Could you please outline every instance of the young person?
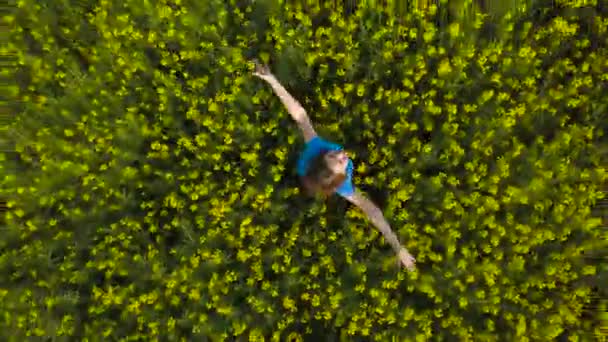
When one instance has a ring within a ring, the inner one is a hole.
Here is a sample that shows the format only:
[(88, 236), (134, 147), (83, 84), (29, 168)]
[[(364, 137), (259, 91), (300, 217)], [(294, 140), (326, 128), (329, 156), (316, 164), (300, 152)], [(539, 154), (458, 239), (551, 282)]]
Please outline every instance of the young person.
[(381, 232), (386, 240), (397, 254), (401, 263), (409, 270), (413, 270), (415, 266), (415, 260), (406, 249), (402, 246), (378, 207), (355, 188), (352, 183), (353, 163), (341, 146), (323, 139), (317, 135), (305, 110), (298, 101), (292, 97), (271, 72), (267, 66), (256, 63), (256, 68), (254, 75), (267, 82), (279, 98), (302, 132), (305, 140), (305, 147), (297, 163), (297, 172), (307, 193), (311, 195), (320, 194), (326, 197), (336, 193), (360, 208)]

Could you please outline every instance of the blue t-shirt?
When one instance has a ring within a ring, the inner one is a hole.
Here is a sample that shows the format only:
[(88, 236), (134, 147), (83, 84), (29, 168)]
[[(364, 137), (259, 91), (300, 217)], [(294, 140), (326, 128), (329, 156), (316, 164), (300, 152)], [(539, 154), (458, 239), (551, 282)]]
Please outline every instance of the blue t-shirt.
[[(297, 165), (297, 174), (300, 176), (305, 176), (308, 169), (313, 159), (321, 153), (324, 152), (343, 149), (343, 147), (337, 144), (329, 142), (317, 136), (316, 136), (307, 143), (298, 160)], [(345, 181), (336, 189), (336, 193), (342, 196), (351, 196), (354, 192), (354, 187), (352, 183), (353, 164), (351, 159), (349, 157), (348, 161)]]

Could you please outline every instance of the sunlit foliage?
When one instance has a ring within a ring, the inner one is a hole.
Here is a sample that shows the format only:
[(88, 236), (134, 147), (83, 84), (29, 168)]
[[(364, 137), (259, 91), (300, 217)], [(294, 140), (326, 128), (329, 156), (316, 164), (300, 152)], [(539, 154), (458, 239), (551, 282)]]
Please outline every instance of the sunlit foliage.
[[(592, 257), (607, 247), (601, 219), (592, 214), (605, 185), (608, 70), (608, 10), (598, 1), (529, 2), (527, 10), (486, 12), (484, 6), (467, 1), (410, 6), (399, 13), (371, 2), (341, 7), (313, 2), (196, 0), (64, 0), (48, 1), (20, 0), (3, 21), (10, 27), (10, 43), (2, 49), (13, 56), (15, 67), (2, 73), (15, 81), (5, 92), (14, 98), (15, 121), (8, 132), (17, 152), (2, 154), (2, 194), (9, 206), (0, 240), (0, 339), (22, 341), (34, 336), (71, 340), (199, 340), (203, 337), (297, 342), (314, 336), (373, 340), (510, 341), (553, 340), (558, 336), (587, 341), (602, 325), (593, 301), (606, 277), (606, 265)], [(355, 186), (371, 193), (419, 264), (414, 274), (399, 270), (394, 254), (361, 213), (338, 198), (316, 203), (301, 196), (295, 173), (295, 161), (304, 141), (271, 89), (251, 76), (253, 57), (269, 62), (278, 77), (306, 108), (319, 133), (351, 150), (356, 168)]]

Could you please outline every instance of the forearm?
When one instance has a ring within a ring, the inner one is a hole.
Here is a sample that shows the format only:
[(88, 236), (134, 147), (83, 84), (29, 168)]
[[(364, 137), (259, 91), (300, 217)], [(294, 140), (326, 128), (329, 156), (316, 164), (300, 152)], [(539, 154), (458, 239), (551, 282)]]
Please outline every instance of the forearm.
[(277, 79), (274, 76), (267, 79), (266, 80), (270, 85), (275, 93), (280, 99), (283, 104), (286, 108), (289, 113), (296, 122), (302, 122), (307, 119), (307, 115), (305, 110), (297, 100), (291, 96), (287, 90), (283, 87)]
[(391, 228), (389, 224), (384, 217), (380, 209), (374, 206), (374, 207), (369, 209), (368, 216), (370, 220), (377, 228), (383, 235), (385, 239), (390, 245), (397, 254), (404, 247), (402, 247), (398, 238)]

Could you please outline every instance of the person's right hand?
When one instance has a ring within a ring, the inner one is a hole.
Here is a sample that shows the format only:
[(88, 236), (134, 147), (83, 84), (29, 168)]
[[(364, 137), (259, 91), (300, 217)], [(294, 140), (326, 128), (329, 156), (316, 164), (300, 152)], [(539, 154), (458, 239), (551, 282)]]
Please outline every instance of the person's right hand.
[(258, 77), (262, 79), (267, 80), (273, 77), (273, 75), (267, 65), (259, 63), (257, 60), (254, 60), (255, 66), (255, 70), (253, 74)]
[(404, 248), (402, 248), (399, 253), (398, 256), (401, 263), (405, 267), (410, 271), (413, 271), (415, 268), (415, 258)]

